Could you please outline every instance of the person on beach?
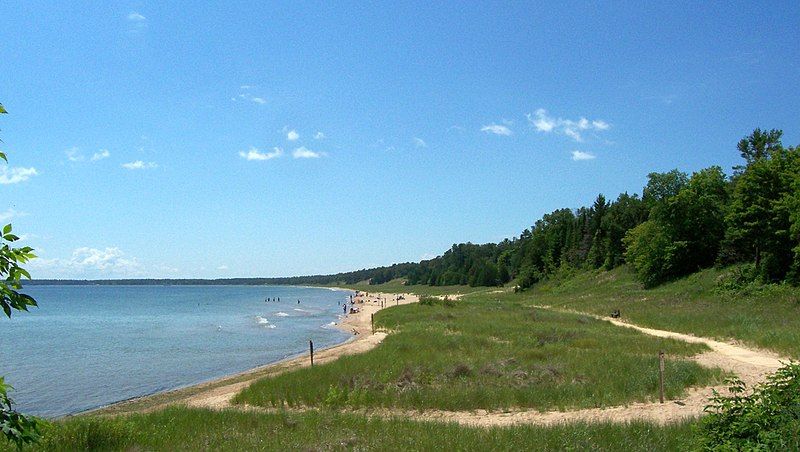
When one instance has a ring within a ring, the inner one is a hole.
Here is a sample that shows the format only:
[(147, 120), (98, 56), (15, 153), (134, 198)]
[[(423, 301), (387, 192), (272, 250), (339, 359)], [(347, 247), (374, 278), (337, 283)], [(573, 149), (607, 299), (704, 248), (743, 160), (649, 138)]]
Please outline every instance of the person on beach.
[(343, 314), (346, 315), (347, 313), (347, 305), (346, 303), (343, 307)]

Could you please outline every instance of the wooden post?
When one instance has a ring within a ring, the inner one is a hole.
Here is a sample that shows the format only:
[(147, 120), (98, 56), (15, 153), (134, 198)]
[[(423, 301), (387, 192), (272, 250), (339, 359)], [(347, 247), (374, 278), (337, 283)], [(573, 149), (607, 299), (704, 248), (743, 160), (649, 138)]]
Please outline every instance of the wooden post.
[(374, 313), (372, 313), (371, 316), (371, 320), (372, 334), (375, 334), (374, 319)]
[(312, 368), (314, 364), (314, 356), (313, 341), (311, 340), (309, 340), (310, 356), (310, 361)]
[(664, 404), (664, 372), (665, 366), (664, 355), (664, 351), (660, 351), (659, 354), (659, 393), (660, 403)]

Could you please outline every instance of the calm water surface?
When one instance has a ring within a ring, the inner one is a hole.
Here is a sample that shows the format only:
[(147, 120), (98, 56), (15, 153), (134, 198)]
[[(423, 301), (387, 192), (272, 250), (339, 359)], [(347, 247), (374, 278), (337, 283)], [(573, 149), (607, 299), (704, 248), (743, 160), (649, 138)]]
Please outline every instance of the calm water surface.
[[(12, 314), (12, 319), (0, 319), (0, 373), (15, 389), (10, 393), (20, 411), (48, 417), (60, 416), (102, 406), (120, 400), (198, 383), (306, 352), (310, 338), (317, 349), (345, 341), (352, 336), (334, 328), (342, 309), (337, 303), (347, 300), (352, 292), (315, 288), (275, 286), (29, 286), (23, 291), (37, 298), (40, 306), (29, 313)], [(282, 300), (265, 302), (268, 297)]]

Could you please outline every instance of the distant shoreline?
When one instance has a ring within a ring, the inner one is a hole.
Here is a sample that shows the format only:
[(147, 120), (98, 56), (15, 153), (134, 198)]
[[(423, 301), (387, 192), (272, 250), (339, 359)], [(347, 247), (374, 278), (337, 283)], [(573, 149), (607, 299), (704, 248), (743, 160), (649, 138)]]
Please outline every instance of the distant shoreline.
[(212, 279), (116, 279), (82, 280), (40, 279), (23, 281), (23, 286), (143, 286), (174, 286), (178, 285), (195, 286), (222, 285), (253, 285), (307, 287), (314, 288), (334, 288), (335, 281), (328, 284), (317, 284), (299, 281), (302, 279), (314, 277), (291, 277), (289, 278), (234, 278)]

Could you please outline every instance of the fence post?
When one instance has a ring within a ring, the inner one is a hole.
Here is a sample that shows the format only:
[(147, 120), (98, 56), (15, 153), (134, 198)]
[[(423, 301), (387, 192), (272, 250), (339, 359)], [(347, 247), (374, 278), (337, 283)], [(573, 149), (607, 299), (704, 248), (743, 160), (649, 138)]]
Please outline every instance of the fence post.
[(313, 341), (311, 340), (309, 340), (310, 357), (310, 361), (312, 368), (314, 364), (314, 354)]
[(664, 404), (664, 377), (665, 363), (664, 350), (659, 351), (659, 395), (660, 403)]
[(375, 334), (374, 319), (374, 313), (371, 313), (371, 322), (372, 334)]

